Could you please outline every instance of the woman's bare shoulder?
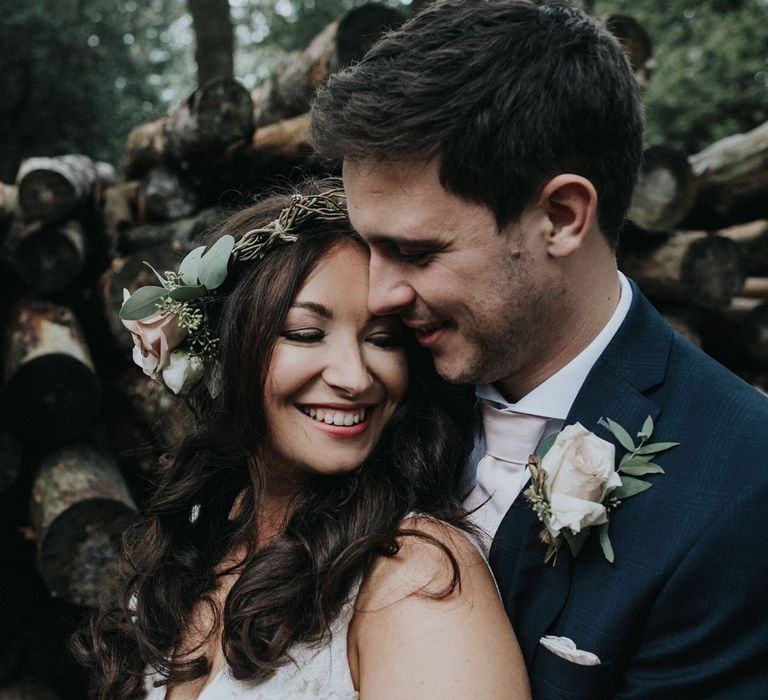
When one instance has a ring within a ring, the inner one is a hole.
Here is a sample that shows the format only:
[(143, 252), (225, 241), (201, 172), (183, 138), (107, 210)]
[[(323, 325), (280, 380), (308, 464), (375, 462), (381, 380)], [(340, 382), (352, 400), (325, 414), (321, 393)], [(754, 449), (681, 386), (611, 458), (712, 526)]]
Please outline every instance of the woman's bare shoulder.
[(518, 645), (502, 605), (487, 563), (463, 531), (429, 516), (412, 516), (400, 523), (404, 534), (398, 538), (399, 550), (395, 555), (378, 557), (365, 577), (357, 602), (349, 634), (349, 658), (354, 680), (363, 698), (454, 698), (477, 697), (528, 698), (527, 681)]
[(402, 520), (399, 529), (404, 533), (397, 538), (399, 550), (395, 555), (377, 557), (366, 576), (358, 598), (358, 608), (364, 608), (391, 605), (411, 595), (436, 599), (459, 596), (477, 576), (492, 581), (487, 565), (477, 549), (470, 541), (466, 533), (447, 523), (426, 515), (415, 515)]

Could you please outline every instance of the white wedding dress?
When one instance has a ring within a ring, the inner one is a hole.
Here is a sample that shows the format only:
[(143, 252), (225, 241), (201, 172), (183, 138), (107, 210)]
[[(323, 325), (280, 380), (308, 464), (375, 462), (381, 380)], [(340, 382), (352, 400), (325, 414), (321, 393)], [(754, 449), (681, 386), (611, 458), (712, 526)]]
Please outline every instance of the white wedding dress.
[[(354, 610), (357, 588), (356, 588), (331, 627), (331, 640), (319, 645), (298, 644), (293, 646), (289, 653), (293, 660), (281, 667), (268, 679), (260, 682), (241, 681), (233, 678), (229, 667), (225, 665), (199, 695), (197, 700), (254, 700), (258, 699), (281, 700), (356, 700), (360, 697), (353, 684), (347, 658), (347, 632)], [(146, 678), (147, 700), (165, 700), (166, 686), (152, 687), (156, 676), (150, 675)]]

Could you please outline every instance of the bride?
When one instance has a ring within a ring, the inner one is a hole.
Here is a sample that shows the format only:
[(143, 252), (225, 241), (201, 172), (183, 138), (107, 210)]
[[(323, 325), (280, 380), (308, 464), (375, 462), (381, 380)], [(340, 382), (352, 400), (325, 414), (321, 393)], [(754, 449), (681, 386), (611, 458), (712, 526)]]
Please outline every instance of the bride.
[(414, 343), (396, 317), (372, 317), (367, 310), (368, 255), (346, 218), (343, 195), (327, 181), (306, 184), (296, 196), (274, 196), (233, 215), (216, 234), (214, 243), (187, 256), (177, 273), (166, 273), (159, 287), (143, 288), (126, 299), (121, 315), (135, 340), (134, 360), (174, 391), (188, 392), (200, 419), (173, 458), (157, 475), (157, 488), (140, 521), (126, 536), (126, 572), (121, 603), (96, 615), (74, 643), (77, 655), (93, 669), (92, 697), (106, 700), (146, 697), (156, 700), (263, 698), (442, 698), (524, 698), (530, 695), (521, 655), (489, 570), (474, 545), (454, 490), (467, 451), (468, 419), (454, 390), (438, 381), (427, 353)]

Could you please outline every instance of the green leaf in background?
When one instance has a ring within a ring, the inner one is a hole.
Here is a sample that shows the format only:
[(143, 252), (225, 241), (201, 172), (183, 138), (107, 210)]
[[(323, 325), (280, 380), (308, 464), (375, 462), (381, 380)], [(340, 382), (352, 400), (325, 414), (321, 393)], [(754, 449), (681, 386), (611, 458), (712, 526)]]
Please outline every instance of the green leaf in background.
[(205, 246), (199, 246), (186, 255), (179, 266), (179, 274), (183, 282), (190, 287), (198, 285), (198, 268), (199, 262), (205, 250)]
[(204, 286), (198, 286), (194, 287), (178, 287), (171, 291), (168, 295), (171, 299), (181, 302), (191, 301), (195, 299), (199, 298), (208, 294), (208, 289)]
[(122, 320), (141, 320), (158, 312), (156, 304), (161, 301), (163, 297), (168, 296), (168, 290), (163, 287), (150, 286), (146, 286), (139, 289), (124, 302), (120, 310), (119, 315)]
[(651, 483), (637, 479), (631, 476), (621, 476), (622, 485), (609, 493), (609, 498), (615, 498), (620, 500), (628, 498), (644, 491), (651, 487)]
[(610, 563), (614, 563), (614, 552), (610, 540), (608, 531), (609, 523), (606, 522), (598, 527), (599, 540), (604, 556)]
[(677, 442), (660, 442), (646, 445), (638, 449), (636, 453), (638, 455), (644, 455), (655, 454), (672, 448), (681, 444)]
[(230, 256), (235, 243), (234, 238), (229, 235), (224, 235), (216, 241), (213, 245), (201, 258), (198, 265), (197, 274), (199, 282), (210, 290), (215, 289), (223, 283), (227, 275), (227, 269)]
[(554, 443), (559, 433), (556, 432), (546, 436), (541, 441), (536, 449), (536, 453), (542, 460)]
[(633, 441), (628, 432), (621, 426), (610, 418), (606, 418), (606, 422), (609, 429), (623, 447), (628, 450), (633, 451), (636, 449)]
[(663, 468), (653, 463), (647, 463), (640, 465), (620, 467), (619, 471), (623, 474), (635, 476), (641, 476), (646, 474), (661, 473), (665, 473)]

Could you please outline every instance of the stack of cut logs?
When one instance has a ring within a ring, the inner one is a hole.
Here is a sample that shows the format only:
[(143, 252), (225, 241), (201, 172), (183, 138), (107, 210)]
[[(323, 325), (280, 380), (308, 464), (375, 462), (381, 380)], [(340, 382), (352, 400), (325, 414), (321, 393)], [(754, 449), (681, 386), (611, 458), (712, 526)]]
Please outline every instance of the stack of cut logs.
[[(314, 158), (309, 139), (308, 107), (315, 87), (332, 71), (358, 58), (382, 30), (403, 20), (397, 11), (373, 3), (351, 11), (321, 32), (305, 51), (289, 55), (270, 80), (250, 94), (236, 81), (216, 80), (198, 88), (166, 117), (136, 127), (128, 136), (121, 173), (79, 154), (22, 161), (14, 184), (0, 184), (0, 267), (3, 373), (0, 400), (0, 545), (6, 557), (5, 595), (0, 597), (0, 700), (25, 697), (84, 697), (83, 678), (61, 650), (84, 609), (113, 594), (117, 542), (151, 489), (151, 469), (164, 452), (173, 450), (193, 420), (185, 404), (142, 374), (130, 361), (132, 340), (117, 318), (123, 291), (153, 282), (145, 260), (158, 270), (172, 269), (196, 241), (251, 195), (328, 168)], [(680, 332), (759, 388), (768, 386), (768, 132), (767, 123), (749, 133), (733, 136), (689, 157), (661, 148), (649, 148), (619, 255), (620, 264)], [(652, 63), (649, 38), (629, 17), (611, 17), (607, 24), (622, 38), (641, 82), (650, 78)], [(55, 689), (42, 690), (41, 678)]]

